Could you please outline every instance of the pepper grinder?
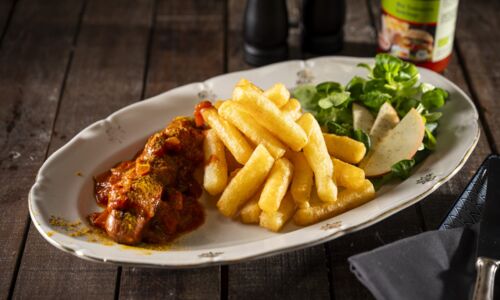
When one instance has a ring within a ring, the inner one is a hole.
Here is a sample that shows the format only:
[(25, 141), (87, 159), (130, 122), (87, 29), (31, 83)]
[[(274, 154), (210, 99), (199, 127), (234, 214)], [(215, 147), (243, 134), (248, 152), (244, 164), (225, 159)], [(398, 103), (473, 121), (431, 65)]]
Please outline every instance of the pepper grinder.
[(244, 58), (246, 62), (252, 65), (259, 66), (287, 59), (288, 57), (288, 47), (287, 43), (288, 31), (288, 16), (286, 4), (286, 0), (247, 0), (246, 8), (244, 16)]
[(303, 0), (302, 13), (302, 47), (304, 51), (319, 54), (329, 54), (337, 52), (341, 50), (343, 46), (343, 27), (345, 20), (346, 9), (345, 0)]

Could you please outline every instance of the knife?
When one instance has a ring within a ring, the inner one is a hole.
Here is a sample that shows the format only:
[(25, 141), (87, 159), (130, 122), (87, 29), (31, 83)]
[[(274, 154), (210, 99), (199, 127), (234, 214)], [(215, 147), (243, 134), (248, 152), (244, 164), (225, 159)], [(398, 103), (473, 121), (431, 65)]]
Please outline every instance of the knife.
[(477, 255), (476, 266), (477, 274), (473, 297), (474, 300), (493, 299), (494, 284), (495, 278), (495, 273), (500, 262), (500, 159), (491, 159), (488, 165), (488, 173), (486, 199), (482, 212), (479, 228), (479, 233)]

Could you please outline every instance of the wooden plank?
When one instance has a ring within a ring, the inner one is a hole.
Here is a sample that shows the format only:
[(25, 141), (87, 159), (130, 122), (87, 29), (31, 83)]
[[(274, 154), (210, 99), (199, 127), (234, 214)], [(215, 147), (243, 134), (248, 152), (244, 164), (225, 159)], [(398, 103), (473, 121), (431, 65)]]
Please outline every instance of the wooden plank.
[[(229, 299), (279, 299), (283, 298), (292, 299), (323, 299), (329, 297), (329, 290), (328, 273), (324, 245), (309, 248), (246, 263), (228, 266), (228, 287), (227, 294)], [(240, 1), (230, 0), (228, 21), (229, 25), (228, 42), (228, 71), (233, 71), (250, 68), (243, 60), (242, 45), (242, 19), (245, 6)], [(291, 48), (290, 53), (297, 57), (301, 56), (298, 44), (298, 33), (297, 29), (291, 29), (289, 41)], [(297, 21), (298, 1), (288, 1), (288, 7), (291, 21)]]
[(219, 278), (219, 267), (177, 270), (161, 269), (135, 268), (127, 267), (123, 269), (120, 292), (120, 298), (129, 299), (220, 299), (219, 291), (220, 289)]
[(204, 80), (224, 72), (224, 0), (198, 1), (187, 1), (178, 0), (174, 1), (159, 1), (158, 12), (156, 23), (155, 32), (152, 43), (151, 56), (147, 78), (146, 96), (149, 97), (187, 83)]
[(500, 2), (492, 0), (481, 0), (479, 1), (461, 1), (459, 8), (458, 19), (456, 33), (456, 41), (467, 75), (471, 89), (471, 93), (477, 102), (480, 113), (484, 118), (487, 134), (493, 150), (498, 153), (500, 146), (500, 128), (498, 125), (498, 114), (500, 111), (500, 103), (497, 98), (500, 92), (500, 40), (498, 37), (498, 28), (500, 28)]
[(304, 57), (301, 47), (300, 25), (301, 13), (302, 8), (301, 7), (302, 1), (298, 0), (287, 0), (287, 4), (289, 27), (288, 42), (287, 40), (289, 51), (289, 60), (298, 59), (303, 59)]
[(346, 19), (344, 29), (344, 44), (342, 49), (338, 55), (356, 56), (365, 57), (373, 57), (376, 53), (376, 47), (375, 43), (376, 39), (376, 33), (372, 25), (370, 16), (370, 12), (366, 4), (366, 1), (355, 0), (355, 1), (346, 1)]
[(322, 299), (329, 298), (329, 285), (327, 275), (327, 270), (324, 247), (321, 245), (314, 247), (282, 254), (259, 260), (235, 265), (228, 266), (228, 299)]
[(243, 53), (243, 22), (245, 6), (246, 1), (228, 0), (228, 27), (227, 34), (228, 32), (227, 41), (227, 69), (232, 71), (249, 69), (251, 66), (245, 63)]
[(28, 221), (27, 197), (29, 189), (33, 183), (35, 175), (45, 158), (59, 97), (71, 51), (73, 39), (76, 29), (82, 4), (81, 1), (66, 1), (50, 0), (43, 3), (36, 1), (24, 1), (18, 4), (3, 41), (0, 53), (0, 101), (2, 105), (0, 112), (0, 241), (2, 245), (0, 249), (0, 299), (7, 298), (12, 280), (17, 271), (17, 264), (22, 254)]
[(15, 5), (15, 1), (13, 0), (2, 0), (4, 1), (0, 1), (0, 48), (1, 46), (2, 38), (5, 36), (6, 30), (8, 26), (9, 18), (10, 20), (12, 13), (13, 15), (13, 9)]
[[(151, 46), (145, 94), (149, 97), (178, 86), (192, 82), (205, 80), (224, 71), (224, 53), (223, 49), (224, 41), (224, 1), (213, 0), (209, 1), (164, 0), (159, 2), (157, 10)], [(144, 268), (133, 268), (125, 267), (121, 277), (120, 298), (171, 299), (209, 299), (220, 298), (220, 267), (179, 270), (156, 270)]]
[[(118, 109), (141, 98), (143, 76), (153, 2), (149, 0), (118, 0), (102, 1), (94, 0), (87, 4), (71, 68), (69, 72), (54, 129), (54, 134), (49, 150), (50, 154), (79, 131), (91, 123), (108, 115)], [(55, 299), (88, 298), (110, 299), (114, 297), (117, 267), (108, 265), (91, 263), (61, 252), (42, 240), (33, 225), (30, 230), (13, 297), (26, 298), (35, 295), (39, 297)], [(51, 30), (46, 30), (47, 34), (51, 34)]]

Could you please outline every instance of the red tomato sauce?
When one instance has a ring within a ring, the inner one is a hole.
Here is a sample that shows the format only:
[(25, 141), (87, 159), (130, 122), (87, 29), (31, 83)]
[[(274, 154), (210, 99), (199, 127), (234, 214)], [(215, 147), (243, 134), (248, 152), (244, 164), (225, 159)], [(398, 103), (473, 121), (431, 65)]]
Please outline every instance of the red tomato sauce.
[(202, 130), (191, 118), (179, 117), (165, 128), (151, 136), (142, 150), (133, 160), (124, 161), (102, 174), (95, 177), (95, 195), (97, 203), (101, 206), (105, 207), (104, 211), (94, 213), (89, 216), (91, 224), (104, 230), (108, 236), (117, 242), (131, 245), (143, 242), (150, 243), (162, 243), (171, 241), (181, 234), (195, 229), (204, 223), (205, 216), (203, 208), (198, 199), (202, 193), (202, 189), (198, 182), (193, 178), (193, 172), (204, 160), (202, 146), (204, 135)]

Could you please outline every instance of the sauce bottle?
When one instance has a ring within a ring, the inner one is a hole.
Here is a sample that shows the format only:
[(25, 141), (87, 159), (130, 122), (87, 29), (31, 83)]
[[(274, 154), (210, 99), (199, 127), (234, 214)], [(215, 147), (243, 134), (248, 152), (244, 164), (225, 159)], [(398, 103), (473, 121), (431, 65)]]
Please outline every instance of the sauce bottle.
[(453, 43), (457, 16), (458, 0), (381, 0), (381, 25), (378, 40), (379, 51), (386, 52), (405, 60), (410, 61), (415, 64), (441, 73), (447, 66), (450, 60), (453, 48)]

